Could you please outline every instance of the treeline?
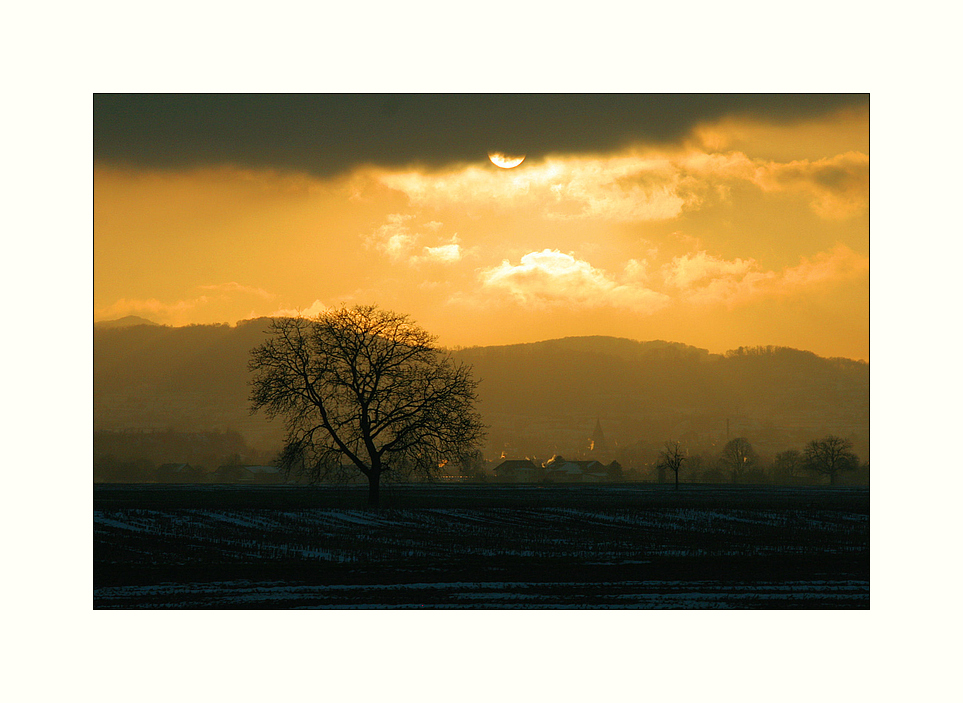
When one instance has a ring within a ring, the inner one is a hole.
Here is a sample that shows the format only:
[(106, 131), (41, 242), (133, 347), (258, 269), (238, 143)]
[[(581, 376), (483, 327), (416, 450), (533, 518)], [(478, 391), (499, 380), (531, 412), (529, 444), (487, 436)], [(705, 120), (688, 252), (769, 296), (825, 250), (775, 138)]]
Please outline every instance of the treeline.
[(234, 431), (179, 432), (171, 430), (135, 431), (98, 431), (94, 433), (93, 478), (95, 482), (205, 482), (220, 467), (248, 464), (268, 464), (273, 457), (271, 453), (252, 449), (240, 434)]
[(869, 485), (869, 463), (861, 460), (852, 450), (852, 441), (833, 435), (829, 435), (821, 439), (812, 440), (800, 449), (787, 449), (770, 458), (761, 457), (746, 438), (741, 437), (730, 440), (719, 454), (689, 453), (679, 441), (665, 442), (655, 462), (648, 469), (644, 478), (662, 483), (669, 482), (728, 483), (792, 485), (814, 485), (820, 483), (852, 485)]

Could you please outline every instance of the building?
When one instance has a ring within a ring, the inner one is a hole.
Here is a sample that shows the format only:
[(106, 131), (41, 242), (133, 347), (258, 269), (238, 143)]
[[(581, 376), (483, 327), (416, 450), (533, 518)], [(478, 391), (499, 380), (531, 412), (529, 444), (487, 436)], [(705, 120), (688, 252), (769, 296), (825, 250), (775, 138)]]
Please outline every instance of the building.
[(608, 480), (608, 473), (605, 465), (596, 460), (582, 460), (578, 461), (566, 460), (563, 456), (556, 455), (545, 464), (546, 474), (546, 480), (559, 483), (598, 483)]
[(540, 478), (541, 471), (532, 461), (526, 459), (522, 460), (505, 460), (494, 469), (497, 480), (517, 483), (534, 482)]

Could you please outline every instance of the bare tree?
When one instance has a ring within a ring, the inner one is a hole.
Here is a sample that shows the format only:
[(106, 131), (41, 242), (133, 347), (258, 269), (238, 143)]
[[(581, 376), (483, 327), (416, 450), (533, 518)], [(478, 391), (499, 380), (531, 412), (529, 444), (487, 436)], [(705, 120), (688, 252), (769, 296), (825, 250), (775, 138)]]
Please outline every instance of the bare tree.
[(273, 321), (268, 341), (254, 349), (248, 368), (254, 373), (251, 396), (251, 413), (263, 409), (269, 418), (280, 416), (286, 419), (287, 438), (277, 462), (287, 475), (294, 473), (315, 482), (325, 479), (344, 480), (361, 473), (369, 480), (368, 505), (377, 507), (381, 479), (418, 473), (429, 476), (445, 461), (460, 461), (472, 451), (484, 436), (484, 429), (475, 407), (477, 382), (472, 378), (470, 366), (456, 364), (448, 354), (435, 346), (435, 339), (405, 316), (369, 306), (332, 309), (314, 318), (280, 318)]
[(754, 468), (758, 458), (749, 441), (745, 438), (739, 437), (728, 442), (723, 449), (721, 459), (722, 463), (731, 471), (732, 482), (736, 482), (744, 477), (750, 470)]
[(657, 467), (661, 470), (669, 470), (674, 472), (675, 476), (675, 489), (678, 491), (679, 471), (686, 458), (685, 452), (683, 451), (679, 442), (673, 442), (667, 441), (660, 452)]
[(835, 484), (837, 474), (843, 471), (857, 469), (859, 461), (857, 457), (851, 450), (853, 445), (849, 440), (836, 436), (830, 435), (823, 439), (810, 441), (805, 448), (804, 461), (806, 469), (816, 474), (829, 476), (831, 485)]

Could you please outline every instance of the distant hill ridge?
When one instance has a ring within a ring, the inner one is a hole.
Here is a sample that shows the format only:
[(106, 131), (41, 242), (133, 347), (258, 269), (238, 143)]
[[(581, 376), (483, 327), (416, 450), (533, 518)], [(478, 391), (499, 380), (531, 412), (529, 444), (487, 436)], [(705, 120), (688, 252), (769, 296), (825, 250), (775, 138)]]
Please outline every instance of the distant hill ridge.
[[(582, 336), (519, 344), (453, 349), (455, 359), (470, 364), (479, 383), (479, 406), (489, 430), (489, 453), (505, 447), (511, 456), (557, 451), (566, 455), (586, 439), (599, 418), (607, 437), (618, 443), (641, 441), (661, 442), (686, 432), (696, 441), (713, 442), (728, 432), (748, 435), (754, 441), (767, 437), (775, 449), (794, 447), (821, 432), (868, 438), (869, 364), (861, 361), (823, 358), (807, 351), (778, 347), (739, 348), (720, 355), (678, 342), (634, 340), (602, 336)], [(252, 446), (264, 447), (279, 441), (284, 424), (249, 415), (250, 350), (265, 340), (271, 319), (262, 318), (231, 325), (196, 325), (176, 327), (142, 323), (94, 328), (94, 429), (171, 428), (190, 430), (238, 430)]]
[(159, 324), (148, 319), (133, 315), (129, 315), (118, 319), (96, 322), (94, 324), (94, 329), (104, 329), (119, 328), (142, 325), (153, 326), (160, 326)]
[[(582, 352), (603, 352), (630, 357), (658, 350), (680, 352), (701, 357), (720, 357), (724, 355), (710, 353), (708, 350), (683, 343), (660, 340), (640, 340), (602, 335), (584, 335), (555, 338), (541, 341), (494, 345), (457, 347), (453, 350), (457, 354), (470, 354), (479, 350), (503, 350), (507, 352), (547, 349), (560, 349)], [(171, 330), (208, 328), (220, 330), (232, 329), (231, 325), (225, 323), (209, 324), (194, 324), (177, 327), (164, 325), (139, 316), (130, 315), (122, 318), (94, 323), (94, 329), (111, 329), (141, 326), (163, 327)], [(725, 355), (731, 355), (742, 350), (764, 349), (786, 351), (821, 358), (813, 352), (786, 347), (770, 346), (766, 347), (741, 347), (737, 350), (731, 350)], [(257, 318), (239, 321), (233, 328), (247, 327), (253, 324), (267, 328), (272, 318)], [(855, 363), (866, 363), (856, 360), (849, 360)]]

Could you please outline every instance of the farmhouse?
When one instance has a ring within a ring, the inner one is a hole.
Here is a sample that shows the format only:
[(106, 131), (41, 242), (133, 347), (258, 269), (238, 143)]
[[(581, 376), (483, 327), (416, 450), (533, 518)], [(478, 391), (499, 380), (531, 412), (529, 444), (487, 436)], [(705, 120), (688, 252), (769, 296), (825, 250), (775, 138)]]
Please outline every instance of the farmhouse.
[(546, 474), (546, 480), (553, 482), (578, 483), (595, 483), (605, 481), (607, 477), (606, 466), (597, 460), (588, 460), (570, 461), (559, 455), (555, 455), (545, 464)]
[(506, 460), (493, 469), (498, 480), (510, 482), (534, 482), (540, 469), (531, 460), (526, 459), (522, 460)]
[(497, 481), (516, 483), (528, 483), (545, 481), (555, 483), (599, 483), (612, 480), (608, 466), (596, 460), (566, 460), (563, 456), (556, 455), (542, 466), (538, 466), (530, 460), (505, 460), (494, 469)]

